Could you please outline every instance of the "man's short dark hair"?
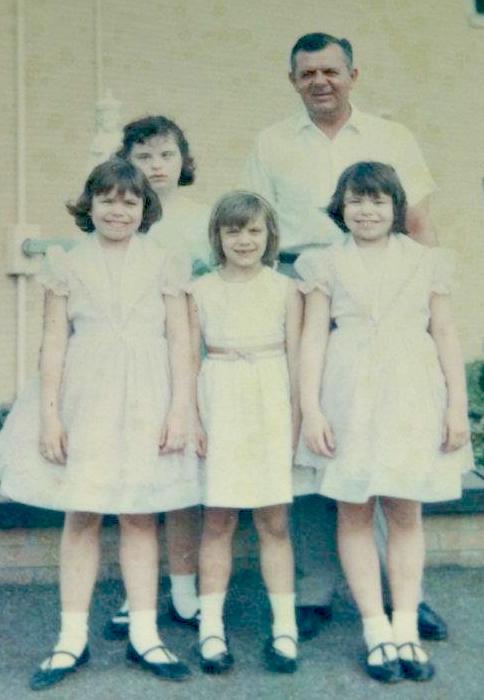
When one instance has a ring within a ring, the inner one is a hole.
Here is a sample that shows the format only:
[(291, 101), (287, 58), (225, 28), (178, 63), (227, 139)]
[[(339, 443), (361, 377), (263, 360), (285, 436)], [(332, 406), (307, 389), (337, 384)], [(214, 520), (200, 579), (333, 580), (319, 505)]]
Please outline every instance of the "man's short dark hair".
[(296, 69), (296, 56), (299, 51), (314, 52), (322, 50), (331, 45), (336, 45), (340, 47), (342, 51), (349, 70), (353, 69), (353, 51), (351, 43), (345, 38), (338, 38), (328, 34), (317, 32), (304, 35), (299, 38), (291, 50), (290, 61), (291, 71), (294, 73)]

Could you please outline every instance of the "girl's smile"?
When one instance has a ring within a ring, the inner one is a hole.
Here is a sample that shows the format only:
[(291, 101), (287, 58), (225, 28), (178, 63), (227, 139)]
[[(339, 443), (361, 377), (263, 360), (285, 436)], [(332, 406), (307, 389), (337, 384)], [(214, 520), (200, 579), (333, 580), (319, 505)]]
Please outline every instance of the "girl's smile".
[(106, 245), (114, 243), (122, 243), (127, 244), (130, 238), (140, 228), (143, 212), (143, 200), (131, 192), (119, 193), (115, 188), (111, 191), (93, 196), (90, 214), (101, 244)]
[(378, 242), (384, 243), (385, 239), (392, 230), (394, 218), (393, 200), (390, 196), (381, 192), (374, 195), (366, 194), (356, 194), (348, 190), (344, 198), (344, 221), (347, 227), (353, 235), (355, 241), (361, 245)]

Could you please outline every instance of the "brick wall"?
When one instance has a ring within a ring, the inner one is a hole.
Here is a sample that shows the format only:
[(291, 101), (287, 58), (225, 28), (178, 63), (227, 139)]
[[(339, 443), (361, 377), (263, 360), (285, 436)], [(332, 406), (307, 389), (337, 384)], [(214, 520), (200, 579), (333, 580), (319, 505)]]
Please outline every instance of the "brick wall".
[[(44, 583), (57, 581), (58, 575), (57, 569), (60, 534), (60, 528), (40, 528), (38, 529), (22, 529), (0, 530), (0, 583), (14, 583), (23, 584), (35, 582)], [(427, 566), (450, 564), (472, 567), (484, 566), (484, 513), (470, 514), (434, 515), (425, 517), (425, 528), (427, 547)], [(105, 578), (119, 577), (118, 554), (118, 530), (116, 526), (103, 527), (102, 536), (102, 555), (99, 577)], [(234, 556), (240, 560), (251, 559), (257, 556), (257, 552), (254, 532), (248, 518), (242, 518), (240, 528), (235, 541)], [(163, 531), (161, 526), (161, 553), (162, 569), (166, 574), (167, 570)]]

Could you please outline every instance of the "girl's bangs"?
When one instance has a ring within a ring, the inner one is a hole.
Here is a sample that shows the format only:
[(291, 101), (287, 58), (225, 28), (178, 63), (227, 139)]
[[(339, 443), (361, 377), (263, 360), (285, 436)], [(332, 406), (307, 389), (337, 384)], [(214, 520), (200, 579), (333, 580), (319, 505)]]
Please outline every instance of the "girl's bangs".
[(113, 170), (109, 170), (101, 175), (92, 185), (92, 195), (105, 194), (114, 189), (123, 197), (127, 192), (133, 193), (137, 198), (142, 198), (144, 193), (144, 189), (140, 178), (137, 173), (132, 174), (125, 172), (117, 172)]
[(242, 200), (228, 201), (220, 209), (218, 214), (219, 226), (233, 226), (239, 228), (246, 226), (250, 221), (262, 212), (262, 206), (255, 198), (251, 200)]
[(361, 196), (367, 195), (372, 197), (376, 197), (382, 193), (389, 195), (391, 195), (392, 191), (388, 181), (383, 178), (377, 173), (368, 171), (356, 173), (350, 178), (348, 180), (346, 188), (356, 195)]

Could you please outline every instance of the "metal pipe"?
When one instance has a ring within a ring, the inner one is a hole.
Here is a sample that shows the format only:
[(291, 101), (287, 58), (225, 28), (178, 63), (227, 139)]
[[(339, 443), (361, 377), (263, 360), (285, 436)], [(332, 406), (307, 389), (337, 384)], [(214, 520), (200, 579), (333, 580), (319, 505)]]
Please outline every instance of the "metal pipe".
[(75, 239), (64, 239), (60, 238), (46, 239), (38, 239), (28, 238), (23, 241), (21, 248), (24, 255), (30, 258), (39, 255), (45, 255), (49, 247), (56, 245), (56, 246), (60, 246), (67, 252), (78, 244), (79, 241)]
[(16, 312), (16, 330), (17, 334), (16, 351), (16, 385), (17, 395), (21, 390), (25, 383), (26, 349), (26, 275), (17, 275), (17, 286), (16, 293), (17, 297)]
[[(16, 83), (17, 93), (17, 223), (21, 225), (26, 223), (26, 179), (25, 108), (25, 10), (24, 0), (17, 0), (17, 24), (16, 28), (17, 42), (16, 50), (17, 68)], [(25, 378), (26, 354), (25, 350), (26, 342), (26, 275), (17, 275), (16, 302), (16, 389), (17, 395), (24, 386)]]
[(95, 47), (95, 67), (96, 89), (97, 102), (102, 98), (103, 82), (103, 59), (102, 36), (102, 17), (101, 0), (95, 0), (94, 5), (94, 25)]
[(22, 224), (26, 223), (26, 189), (25, 182), (26, 172), (25, 167), (26, 157), (25, 132), (25, 9), (24, 0), (17, 0), (17, 45), (16, 49), (17, 65), (16, 85), (17, 89), (17, 218), (17, 223)]

